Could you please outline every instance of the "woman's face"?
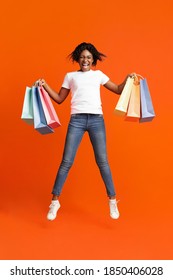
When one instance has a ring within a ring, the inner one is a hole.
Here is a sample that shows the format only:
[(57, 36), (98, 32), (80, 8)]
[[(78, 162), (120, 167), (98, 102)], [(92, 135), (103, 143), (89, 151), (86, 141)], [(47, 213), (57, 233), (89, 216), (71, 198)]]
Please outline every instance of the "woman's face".
[(93, 61), (93, 57), (92, 53), (91, 53), (87, 50), (85, 50), (81, 52), (78, 63), (79, 63), (80, 69), (82, 71), (89, 71), (92, 65)]

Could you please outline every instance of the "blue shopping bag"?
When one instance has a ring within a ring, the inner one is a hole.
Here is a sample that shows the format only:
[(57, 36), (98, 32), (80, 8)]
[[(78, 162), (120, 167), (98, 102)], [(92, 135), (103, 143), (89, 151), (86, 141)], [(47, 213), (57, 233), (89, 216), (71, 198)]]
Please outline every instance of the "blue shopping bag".
[(151, 97), (148, 86), (146, 79), (140, 79), (140, 91), (141, 109), (141, 116), (139, 121), (142, 122), (152, 121), (152, 120), (155, 116), (155, 114)]
[(33, 124), (34, 122), (33, 108), (32, 97), (32, 89), (30, 87), (26, 87), (24, 98), (23, 106), (22, 111), (21, 119), (25, 121), (25, 122), (29, 124)]
[(34, 127), (39, 133), (44, 134), (52, 133), (55, 131), (50, 127), (48, 126), (46, 120), (43, 109), (41, 101), (38, 90), (38, 88), (34, 86), (32, 88), (32, 98), (33, 104), (34, 122)]

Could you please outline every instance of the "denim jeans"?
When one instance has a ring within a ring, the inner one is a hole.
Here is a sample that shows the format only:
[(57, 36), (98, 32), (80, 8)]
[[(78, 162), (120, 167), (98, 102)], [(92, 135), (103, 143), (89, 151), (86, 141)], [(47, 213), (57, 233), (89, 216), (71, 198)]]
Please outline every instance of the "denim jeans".
[(70, 120), (68, 127), (62, 161), (59, 168), (55, 181), (53, 189), (52, 194), (60, 196), (63, 185), (67, 177), (69, 171), (74, 161), (75, 156), (79, 145), (85, 132), (88, 132), (94, 151), (95, 159), (98, 166), (106, 188), (107, 195), (110, 197), (115, 195), (115, 191), (114, 187), (111, 173), (107, 157), (105, 128), (103, 116), (102, 114), (72, 114)]

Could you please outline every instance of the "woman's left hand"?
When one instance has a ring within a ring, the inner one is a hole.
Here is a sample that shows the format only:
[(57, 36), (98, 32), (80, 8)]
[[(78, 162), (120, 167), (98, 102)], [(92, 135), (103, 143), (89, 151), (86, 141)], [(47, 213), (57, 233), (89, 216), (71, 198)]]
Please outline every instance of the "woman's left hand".
[(138, 75), (136, 73), (132, 73), (127, 76), (133, 79), (134, 79), (134, 84), (136, 85), (140, 84), (139, 83)]
[(128, 75), (128, 77), (136, 79), (134, 78), (137, 77), (136, 73), (132, 73)]

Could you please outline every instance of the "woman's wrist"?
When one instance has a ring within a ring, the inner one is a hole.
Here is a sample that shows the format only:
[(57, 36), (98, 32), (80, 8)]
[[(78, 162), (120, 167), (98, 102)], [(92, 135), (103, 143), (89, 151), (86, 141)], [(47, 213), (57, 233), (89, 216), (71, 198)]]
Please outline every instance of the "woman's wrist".
[(46, 89), (48, 85), (47, 84), (45, 81), (42, 85), (45, 89)]

